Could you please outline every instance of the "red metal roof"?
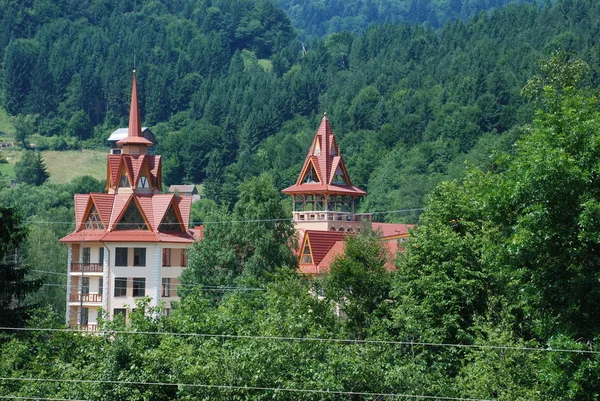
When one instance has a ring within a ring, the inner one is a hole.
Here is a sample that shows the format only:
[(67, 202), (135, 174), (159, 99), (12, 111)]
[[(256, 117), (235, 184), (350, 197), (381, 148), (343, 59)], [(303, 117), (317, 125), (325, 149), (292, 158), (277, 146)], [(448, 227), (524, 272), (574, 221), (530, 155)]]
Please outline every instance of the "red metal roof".
[(129, 144), (138, 144), (153, 145), (152, 142), (142, 136), (141, 123), (137, 90), (137, 81), (135, 72), (134, 70), (133, 76), (132, 91), (130, 108), (130, 112), (128, 132), (128, 136), (124, 139), (116, 143), (120, 145)]
[(379, 223), (375, 222), (372, 225), (372, 231), (381, 231), (382, 238), (385, 239), (392, 237), (403, 237), (409, 235), (409, 229), (415, 228), (415, 225), (409, 224), (384, 223)]
[(307, 230), (305, 233), (305, 237), (309, 242), (314, 265), (318, 266), (322, 260), (337, 241), (343, 241), (343, 239), (350, 233), (333, 231), (321, 231)]
[(74, 199), (75, 219), (76, 227), (79, 228), (83, 220), (84, 214), (88, 204), (89, 195), (85, 194), (75, 194)]
[[(191, 206), (191, 198), (187, 197), (182, 198), (171, 194), (111, 194), (93, 193), (89, 195), (83, 194), (75, 194), (76, 231), (61, 239), (61, 242), (74, 242), (89, 241), (126, 242), (134, 241), (151, 242), (191, 242), (202, 236), (201, 228), (188, 229)], [(116, 225), (121, 218), (124, 211), (131, 201), (139, 205), (139, 210), (143, 217), (148, 221), (150, 230), (115, 230)], [(161, 222), (172, 203), (175, 212), (181, 219), (185, 232), (177, 233), (163, 233), (158, 231)], [(103, 222), (105, 229), (87, 230), (79, 230), (84, 219), (84, 215), (89, 206), (90, 198), (94, 202)]]
[(100, 215), (103, 224), (105, 228), (109, 226), (111, 213), (114, 199), (114, 195), (105, 194), (97, 193), (91, 193), (90, 195)]
[[(347, 173), (343, 159), (341, 155), (331, 126), (326, 116), (324, 116), (318, 128), (298, 178), (295, 184), (281, 191), (287, 194), (316, 193), (314, 192), (324, 193), (347, 194), (361, 196), (366, 195), (366, 192), (352, 185), (349, 174)], [(320, 183), (303, 183), (305, 176), (310, 165), (313, 165), (320, 180)], [(338, 165), (343, 170), (347, 180), (347, 185), (340, 185), (332, 183)]]

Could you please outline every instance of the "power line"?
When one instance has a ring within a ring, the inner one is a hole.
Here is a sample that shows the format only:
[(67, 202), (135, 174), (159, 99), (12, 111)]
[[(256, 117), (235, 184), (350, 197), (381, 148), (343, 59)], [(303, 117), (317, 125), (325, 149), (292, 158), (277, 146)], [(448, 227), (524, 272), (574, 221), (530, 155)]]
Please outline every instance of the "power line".
[[(189, 222), (189, 226), (198, 225), (218, 224), (249, 223), (276, 222), (287, 221), (292, 222), (293, 218), (279, 218), (275, 219), (259, 219), (237, 220), (203, 221), (197, 222)], [(410, 209), (404, 209), (374, 212), (368, 212), (354, 213), (357, 215), (369, 215), (392, 214), (408, 213), (422, 211), (426, 210), (426, 208), (414, 208)], [(25, 220), (24, 223), (37, 224), (75, 224), (75, 221), (47, 221)], [(166, 225), (170, 224), (173, 225), (178, 225), (181, 223), (165, 223), (160, 224)], [(126, 224), (130, 224), (128, 223), (115, 223), (112, 225)], [(337, 212), (341, 214), (346, 212)], [(328, 211), (330, 212), (337, 213), (334, 211)]]
[(23, 396), (4, 396), (0, 395), (0, 399), (15, 399), (34, 400), (55, 401), (91, 401), (89, 400), (78, 400), (74, 399), (56, 398), (35, 397)]
[[(118, 334), (141, 335), (160, 335), (180, 337), (198, 337), (211, 338), (234, 339), (265, 340), (284, 341), (325, 342), (357, 344), (362, 344), (411, 346), (456, 348), (479, 349), (504, 350), (546, 352), (588, 354), (600, 354), (600, 351), (557, 348), (522, 347), (502, 345), (489, 345), (463, 344), (405, 341), (383, 340), (364, 340), (335, 338), (301, 337), (267, 336), (249, 335), (222, 334), (200, 333), (188, 333), (141, 331), (119, 331), (111, 330), (105, 331), (101, 330), (93, 333), (111, 335)], [(84, 333), (89, 334), (89, 331), (51, 328), (22, 328), (0, 327), (0, 330), (19, 331), (36, 331), (59, 332)]]
[(391, 393), (380, 393), (330, 390), (308, 389), (301, 389), (270, 387), (241, 386), (229, 385), (182, 383), (146, 382), (135, 382), (111, 380), (55, 379), (33, 378), (6, 378), (0, 377), (0, 380), (17, 381), (72, 383), (105, 384), (130, 385), (139, 385), (170, 386), (200, 388), (210, 388), (226, 390), (275, 391), (320, 394), (351, 395), (378, 397), (392, 397), (396, 398), (400, 397), (418, 399), (426, 399), (452, 401), (494, 401), (496, 400), (454, 397), (434, 396), (409, 394)]

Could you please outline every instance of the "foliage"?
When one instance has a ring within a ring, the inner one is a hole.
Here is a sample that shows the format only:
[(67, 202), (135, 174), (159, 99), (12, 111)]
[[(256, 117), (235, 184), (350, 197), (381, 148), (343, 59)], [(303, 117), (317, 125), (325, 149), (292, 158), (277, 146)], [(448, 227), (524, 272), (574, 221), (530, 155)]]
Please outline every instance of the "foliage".
[(231, 213), (225, 210), (217, 210), (213, 215), (208, 215), (203, 230), (203, 239), (196, 243), (189, 257), (189, 262), (181, 277), (184, 286), (179, 289), (180, 296), (186, 297), (193, 293), (189, 286), (233, 286), (237, 284), (256, 285), (270, 281), (272, 274), (280, 267), (294, 268), (296, 260), (290, 248), (293, 244), (295, 232), (287, 212), (283, 207), (278, 193), (273, 184), (271, 177), (265, 174), (239, 185), (240, 196)]
[(15, 173), (17, 181), (37, 186), (41, 185), (47, 181), (50, 176), (47, 170), (40, 152), (24, 151), (23, 155), (19, 161), (15, 165)]
[(324, 280), (325, 294), (327, 298), (338, 304), (341, 311), (347, 318), (346, 324), (353, 337), (363, 340), (370, 325), (370, 321), (375, 314), (385, 314), (380, 305), (389, 299), (390, 283), (390, 276), (386, 269), (386, 265), (391, 257), (381, 242), (380, 236), (372, 232), (365, 232), (355, 236), (348, 236), (344, 242), (344, 252), (333, 261), (330, 272)]
[(27, 235), (27, 231), (23, 225), (21, 217), (15, 209), (0, 206), (0, 274), (1, 278), (0, 283), (0, 326), (5, 327), (22, 327), (29, 315), (33, 306), (24, 302), (26, 295), (38, 289), (42, 281), (25, 279), (29, 268), (22, 264), (19, 253), (20, 246), (24, 241)]

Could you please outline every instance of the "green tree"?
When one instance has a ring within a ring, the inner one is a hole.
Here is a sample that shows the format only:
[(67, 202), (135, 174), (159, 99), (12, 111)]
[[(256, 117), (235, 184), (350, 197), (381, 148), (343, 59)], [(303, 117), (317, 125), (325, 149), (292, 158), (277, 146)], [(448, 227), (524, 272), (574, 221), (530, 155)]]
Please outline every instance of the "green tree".
[(296, 260), (291, 249), (295, 245), (294, 230), (288, 213), (282, 205), (280, 195), (274, 185), (270, 176), (264, 174), (240, 184), (239, 191), (239, 199), (231, 213), (225, 210), (212, 214), (204, 224), (203, 239), (196, 243), (190, 255), (188, 266), (182, 274), (181, 279), (185, 286), (180, 287), (179, 292), (184, 298), (191, 293), (190, 285), (203, 286), (231, 286), (242, 282), (248, 285), (257, 285), (270, 281), (272, 275), (279, 267), (296, 268)]
[(19, 249), (26, 238), (27, 232), (17, 211), (11, 208), (0, 207), (0, 274), (1, 278), (0, 283), (0, 324), (5, 327), (20, 327), (24, 325), (32, 310), (33, 305), (24, 303), (24, 299), (28, 293), (36, 291), (42, 285), (40, 280), (26, 280), (28, 268), (21, 263)]
[(344, 242), (344, 253), (333, 261), (329, 275), (324, 279), (325, 293), (326, 297), (336, 303), (347, 318), (346, 325), (353, 338), (364, 339), (371, 324), (371, 319), (378, 313), (385, 315), (380, 306), (389, 296), (391, 278), (386, 269), (386, 264), (391, 256), (381, 242), (380, 236), (374, 232), (364, 232), (356, 236), (348, 236)]
[(47, 170), (40, 152), (24, 151), (21, 159), (15, 165), (15, 174), (18, 181), (37, 186), (41, 185), (47, 181), (50, 176)]

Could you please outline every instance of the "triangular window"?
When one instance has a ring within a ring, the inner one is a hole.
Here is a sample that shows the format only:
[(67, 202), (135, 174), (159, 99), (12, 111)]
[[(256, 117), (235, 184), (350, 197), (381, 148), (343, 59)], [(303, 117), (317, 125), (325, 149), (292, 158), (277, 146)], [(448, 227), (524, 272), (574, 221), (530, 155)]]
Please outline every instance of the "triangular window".
[(335, 174), (333, 178), (333, 184), (340, 185), (349, 185), (348, 182), (347, 178), (343, 171), (340, 167), (337, 167)]
[(163, 218), (159, 227), (159, 231), (166, 232), (174, 232), (172, 231), (182, 232), (181, 224), (176, 214), (172, 205), (171, 205), (167, 211), (167, 212)]
[(92, 207), (89, 213), (86, 221), (84, 227), (86, 229), (104, 229), (104, 226), (102, 222), (99, 214), (94, 204)]
[(303, 183), (309, 183), (307, 184), (314, 183), (318, 183), (320, 182), (317, 174), (313, 164), (311, 162), (305, 174), (303, 181)]
[(338, 156), (337, 146), (335, 140), (333, 139), (331, 144), (330, 153), (331, 156)]
[(137, 186), (139, 188), (149, 188), (149, 182), (147, 176), (143, 175), (139, 177), (139, 178)]
[(315, 147), (313, 153), (314, 156), (319, 156), (321, 152), (320, 142), (318, 138), (316, 141)]
[(125, 173), (123, 172), (119, 180), (119, 188), (128, 188), (131, 186), (130, 183), (129, 179)]
[(311, 250), (310, 248), (308, 238), (306, 242), (305, 240), (305, 243), (301, 256), (300, 264), (313, 264), (313, 260)]
[(145, 221), (135, 202), (136, 201), (131, 201), (124, 214), (120, 221), (116, 225), (114, 229), (117, 230), (149, 230), (148, 226)]

